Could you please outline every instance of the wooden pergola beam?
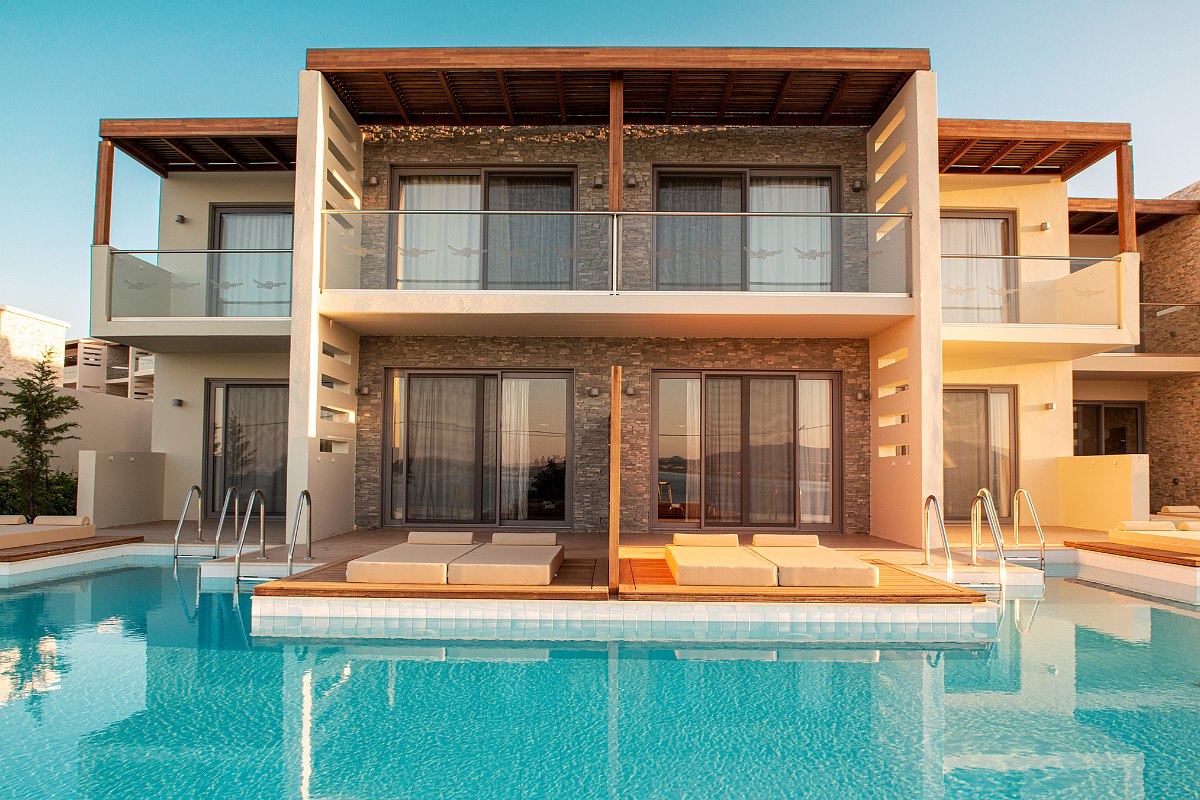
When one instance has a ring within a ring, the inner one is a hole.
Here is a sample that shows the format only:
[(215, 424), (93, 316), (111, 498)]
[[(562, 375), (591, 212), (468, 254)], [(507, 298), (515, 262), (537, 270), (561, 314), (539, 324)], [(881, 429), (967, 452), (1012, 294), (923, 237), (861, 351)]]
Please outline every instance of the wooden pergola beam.
[(93, 245), (106, 245), (110, 243), (114, 161), (114, 145), (110, 140), (100, 140), (98, 147), (94, 226)]
[(1060, 180), (1065, 182), (1090, 166), (1114, 152), (1120, 147), (1121, 143), (1104, 143), (1098, 144), (1061, 168)]
[(106, 139), (193, 137), (224, 137), (295, 136), (297, 131), (296, 117), (286, 118), (172, 118), (150, 119), (106, 119), (99, 122), (99, 136)]
[(504, 70), (496, 70), (496, 75), (509, 126), (515, 124), (515, 119), (510, 94), (508, 89), (506, 76)]
[[(1183, 216), (1190, 215), (1200, 215), (1200, 200), (1165, 198), (1163, 199), (1135, 199), (1134, 204), (1136, 214), (1159, 214)], [(1117, 202), (1115, 198), (1089, 198), (1073, 197), (1068, 199), (1068, 208), (1070, 212), (1117, 213)]]
[(667, 97), (665, 107), (665, 119), (667, 123), (671, 123), (678, 82), (678, 73), (673, 70), (670, 74)]
[(448, 78), (446, 71), (440, 69), (435, 72), (442, 86), (445, 96), (450, 105), (455, 120), (458, 125), (462, 125), (462, 115)]
[(230, 149), (221, 144), (217, 139), (207, 136), (206, 141), (242, 170), (249, 171), (249, 166), (243, 161)]
[(1023, 140), (1014, 140), (999, 148), (979, 167), (979, 174), (986, 174), (1002, 160), (1016, 149), (1023, 144)]
[(556, 92), (560, 118), (561, 123), (565, 125), (567, 122), (567, 115), (563, 75), (562, 70), (557, 70), (555, 73)]
[(186, 159), (196, 166), (200, 171), (208, 171), (208, 164), (204, 161), (193, 151), (185, 144), (169, 138), (164, 138), (163, 141), (170, 147)]
[(1137, 235), (1133, 177), (1132, 146), (1124, 143), (1116, 150), (1118, 241), (1119, 252), (1137, 253)]
[(967, 154), (979, 141), (978, 139), (968, 139), (960, 144), (946, 159), (941, 162), (939, 171), (944, 173), (953, 166)]
[(393, 84), (389, 75), (386, 71), (378, 71), (378, 75), (384, 84), (399, 114), (405, 125), (409, 125), (409, 115), (402, 96), (398, 88)]
[(152, 156), (134, 142), (124, 139), (111, 139), (112, 143), (132, 158), (163, 179), (168, 178), (167, 166)]
[(623, 78), (618, 72), (610, 76), (609, 91), (609, 211), (623, 211), (624, 165), (623, 140), (624, 116), (624, 89)]
[(1027, 174), (1043, 162), (1068, 144), (1070, 142), (1064, 141), (1057, 141), (1052, 143), (1022, 164), (1020, 170), (1021, 174)]
[(774, 123), (779, 115), (786, 96), (796, 76), (797, 72), (793, 70), (788, 72), (775, 98), (770, 114), (770, 121)]
[(833, 110), (839, 100), (844, 92), (850, 80), (852, 73), (846, 72), (842, 76), (826, 104), (821, 115), (821, 125), (827, 124), (832, 115)]
[(286, 158), (272, 145), (270, 141), (259, 137), (253, 137), (254, 142), (267, 153), (269, 157), (277, 163), (280, 168), (286, 171), (290, 169), (290, 164)]
[(971, 139), (994, 140), (1023, 139), (1029, 141), (1057, 141), (1064, 140), (1069, 142), (1092, 141), (1118, 144), (1130, 141), (1132, 137), (1130, 124), (1124, 123), (1064, 122), (1013, 120), (987, 120), (943, 118), (938, 120), (938, 133), (940, 139)]
[(1110, 215), (1105, 214), (1103, 215), (1097, 215), (1095, 219), (1089, 224), (1079, 229), (1069, 231), (1073, 235), (1085, 235), (1089, 234), (1095, 229), (1110, 223), (1111, 219)]
[(737, 75), (737, 71), (733, 70), (728, 73), (721, 101), (718, 110), (717, 120), (719, 123), (724, 121), (728, 107), (733, 94), (733, 90)]

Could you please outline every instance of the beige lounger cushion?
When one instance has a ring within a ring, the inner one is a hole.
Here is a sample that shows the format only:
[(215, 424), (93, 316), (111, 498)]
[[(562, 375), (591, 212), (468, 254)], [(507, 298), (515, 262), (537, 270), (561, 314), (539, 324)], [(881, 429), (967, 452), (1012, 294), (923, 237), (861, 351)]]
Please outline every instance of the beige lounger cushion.
[(33, 525), (42, 526), (54, 526), (58, 527), (73, 526), (87, 526), (91, 524), (91, 519), (87, 516), (45, 516), (37, 516), (32, 522)]
[(499, 545), (535, 545), (548, 546), (557, 545), (557, 534), (553, 531), (535, 532), (498, 531), (492, 535), (491, 543)]
[(820, 545), (819, 537), (815, 535), (787, 534), (754, 534), (752, 541), (753, 545), (763, 547), (814, 547)]
[(1165, 514), (1200, 514), (1200, 506), (1192, 505), (1177, 505), (1175, 506), (1167, 505), (1162, 507), (1160, 513)]
[(738, 547), (740, 543), (737, 533), (719, 534), (675, 533), (672, 542), (674, 546), (695, 547)]
[(1164, 550), (1192, 555), (1200, 555), (1200, 532), (1180, 531), (1126, 531), (1114, 530), (1109, 533), (1109, 542), (1153, 549)]
[(470, 531), (413, 531), (408, 534), (407, 544), (431, 544), (464, 545), (473, 544), (474, 533)]
[(1177, 530), (1181, 531), (1200, 532), (1200, 522), (1196, 521), (1186, 521), (1181, 523), (1177, 526)]
[(802, 587), (876, 587), (879, 582), (878, 568), (852, 556), (827, 547), (764, 547), (754, 546), (749, 548), (760, 556), (776, 565), (778, 569), (778, 585)]
[(96, 529), (91, 525), (78, 525), (54, 527), (45, 525), (31, 524), (27, 525), (7, 525), (0, 528), (0, 549), (12, 548), (86, 539), (95, 537)]
[(0, 515), (0, 525), (17, 525), (26, 524), (27, 521), (25, 516), (17, 514), (10, 515)]
[(1124, 531), (1171, 531), (1175, 530), (1175, 526), (1173, 522), (1165, 520), (1139, 521), (1127, 521), (1118, 522), (1116, 529)]
[[(725, 546), (684, 546), (673, 544), (665, 547), (665, 558), (677, 584), (683, 586), (776, 586), (776, 567), (745, 548)], [(736, 540), (736, 534), (729, 534)]]
[(447, 584), (448, 564), (480, 547), (472, 544), (418, 544), (404, 543), (350, 561), (347, 566), (347, 582), (422, 584)]
[(447, 583), (458, 585), (486, 585), (545, 586), (551, 583), (563, 561), (565, 549), (560, 545), (527, 545), (485, 544), (451, 563), (448, 568)]

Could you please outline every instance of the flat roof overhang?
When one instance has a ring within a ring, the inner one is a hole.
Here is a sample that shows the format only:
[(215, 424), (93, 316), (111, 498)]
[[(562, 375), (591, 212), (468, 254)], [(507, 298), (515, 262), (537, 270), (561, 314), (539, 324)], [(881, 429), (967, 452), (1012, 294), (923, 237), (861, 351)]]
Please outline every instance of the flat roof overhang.
[(724, 125), (815, 125), (866, 126), (873, 125), (914, 72), (931, 68), (928, 49), (783, 48), (701, 48), (601, 47), (593, 48), (437, 48), (309, 49), (306, 68), (321, 71), (360, 125), (608, 125), (610, 78), (620, 75), (624, 85), (624, 120), (625, 124)]
[(295, 171), (297, 118), (210, 118), (106, 119), (99, 122), (99, 137), (163, 178), (174, 172), (210, 172)]
[(953, 119), (939, 119), (939, 169), (942, 174), (1053, 175), (1065, 181), (1111, 154), (1132, 140), (1131, 125), (1124, 123), (1069, 122), (1004, 120)]
[(1104, 353), (1092, 355), (1075, 361), (1073, 365), (1073, 376), (1075, 380), (1150, 380), (1191, 375), (1200, 373), (1200, 355), (1148, 353), (1127, 352), (1123, 353)]
[[(1069, 232), (1074, 235), (1105, 235), (1114, 236), (1118, 234), (1118, 204), (1116, 198), (1068, 198)], [(1164, 199), (1134, 200), (1137, 234), (1142, 235), (1183, 217), (1200, 215), (1200, 200), (1176, 199)]]

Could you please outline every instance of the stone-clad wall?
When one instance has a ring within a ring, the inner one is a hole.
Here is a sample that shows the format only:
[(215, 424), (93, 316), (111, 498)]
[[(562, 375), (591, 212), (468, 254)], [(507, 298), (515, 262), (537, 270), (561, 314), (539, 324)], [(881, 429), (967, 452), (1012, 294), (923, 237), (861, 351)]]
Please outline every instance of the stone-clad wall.
[(32, 368), (48, 354), (60, 385), (62, 376), (66, 329), (68, 324), (15, 308), (0, 306), (0, 379), (11, 380), (26, 377)]
[(1194, 505), (1200, 503), (1200, 458), (1197, 454), (1196, 442), (1200, 432), (1197, 413), (1197, 399), (1200, 395), (1200, 376), (1182, 376), (1148, 381), (1146, 412), (1146, 433), (1150, 472), (1150, 499), (1151, 511), (1157, 511), (1162, 505)]
[[(363, 209), (388, 209), (392, 166), (427, 168), (477, 166), (559, 166), (576, 170), (576, 209), (582, 211), (606, 211), (608, 199), (608, 154), (607, 127), (537, 127), (365, 128)], [(841, 168), (840, 211), (867, 212), (866, 193), (851, 191), (851, 183), (867, 177), (866, 129), (850, 127), (813, 128), (628, 126), (625, 131), (626, 180), (636, 184), (625, 188), (625, 210), (648, 211), (653, 209), (653, 171), (656, 166), (835, 167)], [(608, 286), (609, 251), (607, 221), (596, 217), (577, 220), (576, 288), (602, 290)], [(622, 285), (630, 289), (650, 288), (650, 225), (647, 219), (627, 218), (624, 242)], [(388, 288), (387, 227), (383, 219), (369, 216), (363, 219), (361, 288)], [(844, 233), (835, 229), (834, 238), (845, 242), (843, 290), (866, 290), (866, 224), (861, 220), (846, 221)], [(805, 257), (787, 251), (771, 258), (793, 259)]]
[[(357, 425), (356, 525), (369, 529), (381, 523), (382, 427), (384, 420), (382, 405), (385, 370), (392, 367), (453, 369), (510, 368), (574, 371), (574, 530), (599, 531), (607, 530), (608, 426), (610, 367), (622, 364), (626, 386), (636, 392), (623, 397), (622, 500), (622, 528), (634, 531), (646, 530), (650, 520), (650, 374), (653, 369), (821, 370), (842, 372), (844, 531), (854, 533), (869, 532), (870, 454), (869, 403), (854, 400), (855, 392), (869, 392), (868, 346), (866, 340), (668, 339), (407, 337), (363, 337), (360, 342), (360, 385), (370, 391), (359, 399)], [(597, 398), (588, 393), (593, 387), (601, 391)]]

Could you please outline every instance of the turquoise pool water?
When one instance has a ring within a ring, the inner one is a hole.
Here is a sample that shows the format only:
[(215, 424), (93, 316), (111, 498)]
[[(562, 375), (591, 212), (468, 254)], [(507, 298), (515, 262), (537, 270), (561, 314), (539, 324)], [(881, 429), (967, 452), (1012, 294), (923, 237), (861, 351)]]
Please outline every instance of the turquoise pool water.
[(781, 797), (846, 798), (1194, 798), (1200, 790), (1200, 615), (1195, 611), (1123, 596), (1065, 579), (1052, 579), (1035, 614), (1032, 600), (1007, 610), (999, 643), (958, 647), (728, 644), (610, 643), (335, 642), (254, 640), (248, 635), (249, 598), (235, 606), (227, 593), (195, 595), (195, 571), (129, 566), (0, 590), (0, 798), (346, 798), (509, 797), (528, 798)]

